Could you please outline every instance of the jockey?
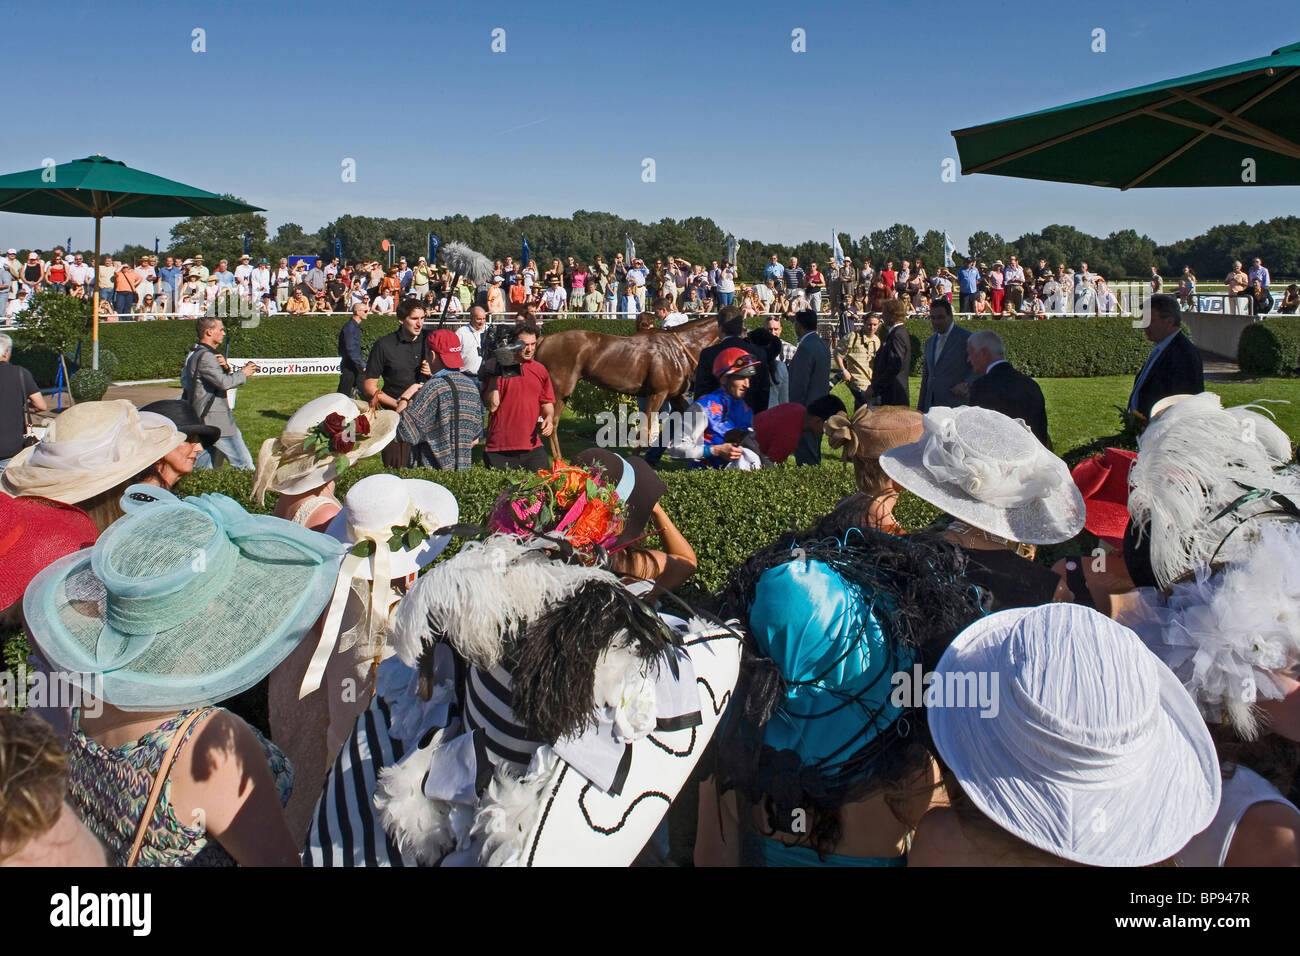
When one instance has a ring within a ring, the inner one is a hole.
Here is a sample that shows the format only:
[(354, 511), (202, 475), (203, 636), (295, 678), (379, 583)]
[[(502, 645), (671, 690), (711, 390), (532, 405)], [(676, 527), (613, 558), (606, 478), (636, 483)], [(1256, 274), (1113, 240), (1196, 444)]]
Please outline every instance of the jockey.
[(733, 467), (750, 470), (760, 467), (761, 459), (753, 438), (753, 415), (743, 399), (760, 362), (750, 352), (738, 347), (723, 349), (715, 358), (712, 371), (722, 385), (716, 390), (698, 398), (684, 415), (682, 432), (669, 448), (672, 457), (716, 467)]

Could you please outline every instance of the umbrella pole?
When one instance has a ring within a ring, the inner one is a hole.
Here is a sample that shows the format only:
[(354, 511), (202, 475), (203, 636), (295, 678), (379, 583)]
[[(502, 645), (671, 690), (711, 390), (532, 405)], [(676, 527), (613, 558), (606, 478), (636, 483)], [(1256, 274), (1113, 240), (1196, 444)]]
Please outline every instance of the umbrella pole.
[(99, 338), (98, 333), (100, 290), (99, 275), (101, 235), (101, 228), (102, 220), (99, 216), (95, 218), (95, 248), (92, 266), (95, 276), (94, 293), (92, 297), (92, 368), (97, 370), (99, 366)]

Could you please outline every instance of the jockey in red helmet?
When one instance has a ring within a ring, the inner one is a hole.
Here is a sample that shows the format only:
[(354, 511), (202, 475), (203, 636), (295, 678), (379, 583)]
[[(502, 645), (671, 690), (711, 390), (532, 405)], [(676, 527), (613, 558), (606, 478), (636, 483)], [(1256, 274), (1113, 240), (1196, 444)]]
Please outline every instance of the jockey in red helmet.
[(745, 459), (745, 451), (737, 441), (727, 441), (729, 435), (735, 438), (737, 432), (752, 432), (753, 414), (743, 399), (759, 366), (759, 360), (747, 350), (737, 347), (723, 349), (715, 358), (712, 371), (722, 384), (716, 391), (698, 397), (685, 416), (686, 428), (669, 450), (673, 457), (682, 458), (714, 467), (722, 467)]

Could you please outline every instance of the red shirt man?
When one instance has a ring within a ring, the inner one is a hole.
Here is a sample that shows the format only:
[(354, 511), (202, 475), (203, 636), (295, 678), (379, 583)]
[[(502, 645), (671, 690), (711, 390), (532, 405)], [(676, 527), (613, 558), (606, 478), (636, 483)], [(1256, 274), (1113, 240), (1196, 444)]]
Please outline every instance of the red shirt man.
[(516, 340), (522, 347), (519, 353), (519, 375), (511, 377), (493, 376), (486, 381), (483, 394), (484, 402), (491, 414), (486, 437), (484, 464), (492, 468), (522, 468), (535, 471), (551, 467), (550, 457), (542, 446), (541, 437), (549, 436), (554, 428), (554, 393), (548, 370), (534, 359), (538, 332), (534, 326), (524, 325), (516, 331)]

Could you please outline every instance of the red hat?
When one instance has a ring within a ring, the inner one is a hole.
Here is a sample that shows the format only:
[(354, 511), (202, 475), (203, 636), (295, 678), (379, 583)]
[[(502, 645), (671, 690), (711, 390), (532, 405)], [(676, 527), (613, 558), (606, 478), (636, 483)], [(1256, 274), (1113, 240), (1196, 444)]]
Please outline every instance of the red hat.
[(41, 571), (58, 559), (94, 545), (98, 532), (93, 520), (82, 510), (73, 506), (44, 498), (28, 496), (13, 497), (0, 492), (0, 610), (20, 601), (30, 581)]
[(462, 346), (460, 339), (454, 331), (447, 329), (440, 329), (431, 333), (427, 339), (427, 344), (432, 351), (437, 354), (443, 365), (450, 369), (459, 369), (463, 367)]
[(1082, 461), (1073, 470), (1071, 474), (1085, 501), (1086, 513), (1085, 529), (1118, 548), (1122, 546), (1122, 542), (1129, 519), (1127, 504), (1129, 492), (1128, 474), (1137, 457), (1135, 452), (1108, 447), (1104, 453)]
[(731, 347), (723, 350), (715, 357), (712, 368), (713, 375), (720, 379), (730, 376), (750, 377), (754, 374), (759, 362), (751, 353), (741, 347)]

